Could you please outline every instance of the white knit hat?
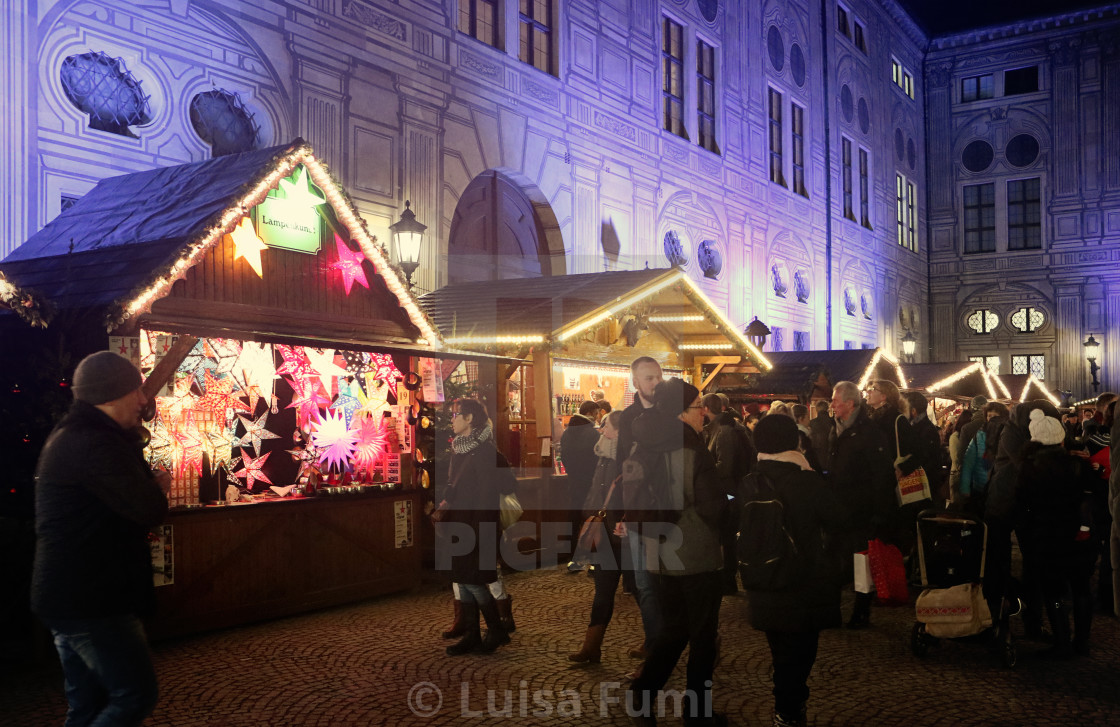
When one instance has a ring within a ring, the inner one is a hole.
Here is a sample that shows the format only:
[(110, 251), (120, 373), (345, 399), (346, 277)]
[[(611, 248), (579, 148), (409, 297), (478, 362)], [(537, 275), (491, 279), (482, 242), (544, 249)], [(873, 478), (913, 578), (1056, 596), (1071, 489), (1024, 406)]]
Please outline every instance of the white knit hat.
[(1040, 409), (1031, 410), (1029, 429), (1032, 441), (1037, 441), (1044, 445), (1050, 445), (1061, 444), (1065, 438), (1065, 429), (1059, 420), (1048, 416)]

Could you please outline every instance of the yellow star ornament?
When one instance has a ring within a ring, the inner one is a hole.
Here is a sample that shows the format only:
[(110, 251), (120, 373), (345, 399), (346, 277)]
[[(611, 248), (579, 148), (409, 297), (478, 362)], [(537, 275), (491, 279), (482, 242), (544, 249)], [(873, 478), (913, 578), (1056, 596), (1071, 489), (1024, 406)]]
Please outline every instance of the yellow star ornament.
[(259, 277), (263, 278), (260, 252), (268, 247), (256, 233), (252, 222), (246, 215), (240, 222), (236, 228), (228, 235), (235, 246), (235, 258), (243, 258), (249, 264)]
[(324, 204), (327, 200), (313, 192), (304, 166), (299, 166), (290, 179), (281, 179), (279, 185), (284, 192), (286, 200), (293, 206), (302, 206), (311, 207)]

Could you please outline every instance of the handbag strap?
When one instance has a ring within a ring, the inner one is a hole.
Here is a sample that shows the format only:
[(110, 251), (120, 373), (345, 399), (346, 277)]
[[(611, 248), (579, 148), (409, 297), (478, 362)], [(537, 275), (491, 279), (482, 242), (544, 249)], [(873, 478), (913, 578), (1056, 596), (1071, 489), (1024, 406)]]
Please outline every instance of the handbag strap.
[(894, 425), (895, 425), (896, 441), (896, 459), (901, 459), (900, 442), (898, 424), (899, 419), (902, 419), (902, 415), (900, 413), (896, 418)]
[(599, 517), (605, 518), (607, 508), (616, 485), (622, 478), (621, 474), (613, 480), (601, 507), (597, 513)]

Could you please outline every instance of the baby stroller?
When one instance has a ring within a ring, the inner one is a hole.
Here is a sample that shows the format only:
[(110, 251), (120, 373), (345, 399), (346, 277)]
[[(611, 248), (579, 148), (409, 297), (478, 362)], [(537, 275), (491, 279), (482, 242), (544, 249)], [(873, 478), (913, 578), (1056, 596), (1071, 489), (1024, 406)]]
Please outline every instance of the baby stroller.
[(911, 632), (911, 648), (915, 656), (922, 657), (943, 639), (957, 639), (996, 645), (1000, 650), (1004, 665), (1011, 669), (1017, 662), (1017, 650), (1008, 624), (1013, 605), (1000, 597), (999, 613), (993, 614), (982, 592), (986, 557), (987, 527), (978, 517), (969, 514), (928, 509), (919, 513), (916, 527), (922, 591), (915, 606), (917, 620)]

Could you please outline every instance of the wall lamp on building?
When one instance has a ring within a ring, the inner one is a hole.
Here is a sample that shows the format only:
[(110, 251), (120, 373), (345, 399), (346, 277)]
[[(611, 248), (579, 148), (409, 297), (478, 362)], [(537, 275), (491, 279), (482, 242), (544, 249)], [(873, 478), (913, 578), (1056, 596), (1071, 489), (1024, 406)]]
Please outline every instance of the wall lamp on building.
[(744, 333), (747, 338), (754, 346), (760, 350), (764, 348), (767, 337), (771, 334), (771, 330), (763, 323), (756, 316), (749, 325), (745, 328)]
[(406, 201), (406, 208), (402, 213), (399, 221), (390, 226), (397, 247), (399, 258), (398, 263), (405, 272), (407, 285), (410, 289), (412, 285), (411, 276), (419, 266), (419, 262), (424, 236), (427, 226), (417, 221), (415, 215), (410, 208), (410, 201)]
[(1098, 392), (1100, 383), (1097, 377), (1100, 367), (1097, 363), (1097, 356), (1100, 345), (1094, 338), (1091, 333), (1089, 337), (1083, 344), (1086, 352), (1086, 359), (1089, 364), (1089, 369), (1092, 379), (1092, 383), (1094, 394)]
[(901, 340), (902, 348), (902, 354), (906, 357), (908, 362), (913, 363), (913, 360), (917, 341), (910, 330), (908, 328), (905, 334)]

